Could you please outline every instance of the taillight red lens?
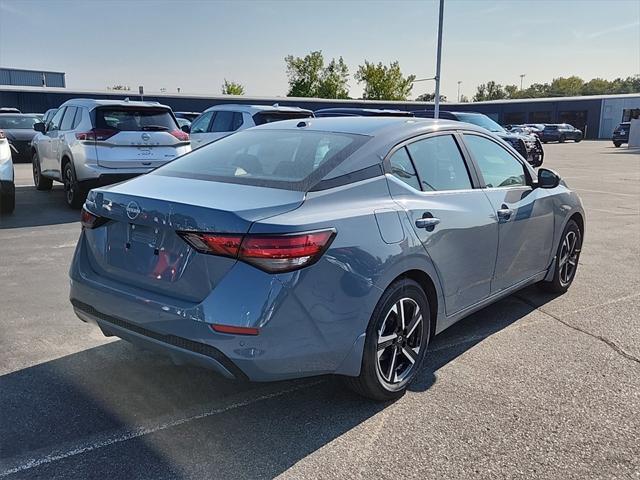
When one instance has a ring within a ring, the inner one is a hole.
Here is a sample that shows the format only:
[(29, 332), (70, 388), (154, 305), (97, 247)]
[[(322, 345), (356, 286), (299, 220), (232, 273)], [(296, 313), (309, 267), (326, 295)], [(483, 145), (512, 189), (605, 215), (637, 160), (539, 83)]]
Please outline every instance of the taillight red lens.
[(179, 140), (184, 141), (188, 141), (190, 137), (188, 136), (190, 135), (185, 132), (181, 130), (177, 129), (170, 132), (168, 132)]
[(80, 132), (75, 134), (76, 139), (83, 141), (103, 141), (115, 135), (119, 131), (110, 129), (93, 129), (86, 132)]
[(83, 228), (92, 229), (102, 225), (108, 221), (106, 218), (97, 216), (87, 210), (83, 207), (81, 211), (81, 225)]
[(259, 329), (254, 327), (243, 327), (228, 325), (216, 324), (212, 324), (211, 327), (214, 331), (222, 333), (241, 335), (259, 335)]
[(334, 229), (320, 231), (279, 235), (236, 235), (190, 232), (178, 232), (198, 252), (236, 258), (266, 271), (275, 273), (295, 270), (315, 263), (329, 246), (335, 235)]

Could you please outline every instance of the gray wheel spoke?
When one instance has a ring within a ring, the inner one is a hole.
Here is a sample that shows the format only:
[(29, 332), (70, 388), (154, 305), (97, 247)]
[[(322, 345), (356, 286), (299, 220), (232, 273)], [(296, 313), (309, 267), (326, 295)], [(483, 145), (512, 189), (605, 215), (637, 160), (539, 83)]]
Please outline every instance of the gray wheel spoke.
[(393, 383), (395, 380), (395, 371), (397, 356), (397, 347), (394, 346), (393, 348), (389, 371), (388, 370), (387, 379), (388, 381)]
[(413, 349), (409, 347), (402, 347), (402, 352), (407, 359), (413, 364), (417, 361), (418, 353)]
[(399, 301), (400, 307), (400, 314), (401, 328), (404, 330), (406, 328), (405, 321), (404, 300), (405, 299), (403, 299)]
[(416, 328), (422, 321), (422, 316), (418, 308), (416, 311), (413, 318), (409, 324), (407, 328), (407, 337), (411, 337), (411, 336), (414, 332)]
[(379, 337), (377, 348), (379, 356), (386, 348), (387, 348), (392, 345), (397, 337), (398, 336), (394, 333), (391, 334), (386, 336), (383, 336)]

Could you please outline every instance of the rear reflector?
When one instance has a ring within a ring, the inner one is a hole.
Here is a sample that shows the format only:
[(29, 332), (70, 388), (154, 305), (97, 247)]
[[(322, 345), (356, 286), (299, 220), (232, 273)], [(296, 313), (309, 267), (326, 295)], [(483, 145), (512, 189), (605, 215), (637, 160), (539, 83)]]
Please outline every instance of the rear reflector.
[(177, 232), (183, 239), (199, 252), (221, 256), (236, 258), (259, 268), (265, 271), (274, 273), (292, 271), (315, 263), (329, 246), (336, 233), (333, 229), (318, 231), (292, 234), (272, 235), (265, 235), (249, 234), (244, 236), (212, 233), (186, 232)]
[(243, 327), (227, 325), (216, 324), (212, 324), (211, 327), (214, 331), (221, 333), (233, 334), (240, 335), (259, 335), (259, 329), (251, 327)]
[(109, 220), (105, 218), (97, 216), (87, 210), (83, 207), (81, 211), (81, 224), (83, 228), (91, 229), (95, 228), (104, 224)]

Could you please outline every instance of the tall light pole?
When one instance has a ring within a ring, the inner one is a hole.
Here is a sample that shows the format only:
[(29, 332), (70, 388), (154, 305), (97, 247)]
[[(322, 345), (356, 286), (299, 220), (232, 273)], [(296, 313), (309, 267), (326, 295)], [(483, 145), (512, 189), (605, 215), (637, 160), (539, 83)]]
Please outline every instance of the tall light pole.
[(520, 80), (521, 80), (520, 85), (520, 89), (522, 92), (523, 88), (523, 80), (526, 75), (527, 74), (520, 74)]
[(460, 100), (460, 86), (462, 83), (462, 81), (457, 81), (458, 88), (457, 93), (457, 101), (459, 104)]
[(440, 0), (439, 9), (439, 20), (438, 35), (436, 68), (435, 83), (436, 81), (435, 89), (435, 93), (434, 116), (435, 119), (439, 118), (440, 91), (441, 61), (442, 39), (444, 3), (444, 0)]

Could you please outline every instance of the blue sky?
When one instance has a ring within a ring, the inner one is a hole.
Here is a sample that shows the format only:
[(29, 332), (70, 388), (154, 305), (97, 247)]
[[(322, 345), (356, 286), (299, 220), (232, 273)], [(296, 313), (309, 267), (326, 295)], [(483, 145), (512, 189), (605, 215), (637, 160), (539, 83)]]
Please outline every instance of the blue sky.
[[(388, 62), (398, 60), (404, 73), (426, 78), (434, 75), (437, 26), (437, 4), (436, 0), (404, 1), (222, 1), (98, 0), (73, 1), (47, 0), (0, 0), (0, 66), (66, 71), (68, 88), (103, 89), (113, 84), (144, 85), (147, 92), (180, 87), (183, 92), (217, 94), (224, 77), (244, 84), (248, 95), (271, 96), (286, 94), (287, 84), (283, 58), (288, 54), (303, 55), (312, 50), (322, 50), (326, 58), (343, 56), (353, 74), (363, 60)], [(446, 0), (442, 74), (442, 93), (455, 100), (458, 80), (462, 81), (462, 93), (472, 96), (478, 84), (492, 79), (502, 83), (520, 84), (519, 74), (526, 73), (525, 84), (548, 81), (557, 76), (575, 74), (587, 79), (594, 77), (612, 78), (640, 73), (640, 0), (480, 1)], [(414, 86), (414, 95), (433, 90), (432, 81)], [(361, 87), (352, 79), (349, 86), (352, 97), (361, 95)]]

